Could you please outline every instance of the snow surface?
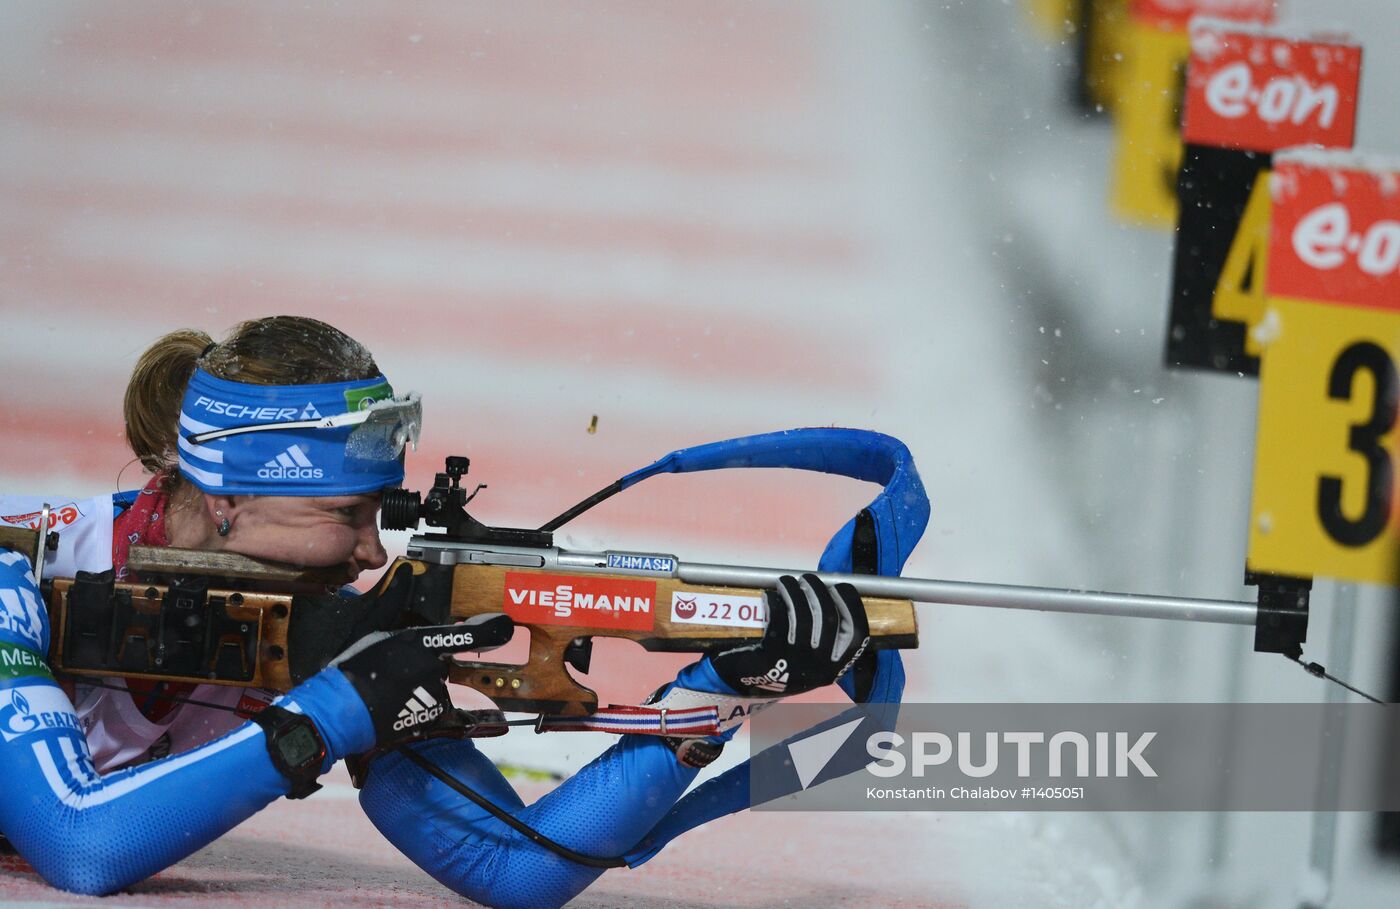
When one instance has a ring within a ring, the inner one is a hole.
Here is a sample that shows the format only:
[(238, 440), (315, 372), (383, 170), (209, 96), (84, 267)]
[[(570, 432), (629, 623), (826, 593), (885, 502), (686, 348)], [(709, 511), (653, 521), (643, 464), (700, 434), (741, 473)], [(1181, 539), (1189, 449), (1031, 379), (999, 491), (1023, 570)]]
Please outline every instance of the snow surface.
[[(16, 6), (0, 36), (0, 313), (0, 357), (8, 382), (6, 490), (90, 495), (141, 482), (121, 444), (120, 395), (134, 358), (161, 332), (186, 325), (219, 334), (241, 318), (292, 311), (326, 318), (367, 343), (398, 389), (424, 392), (425, 431), (408, 483), (426, 487), (445, 454), (470, 454), (479, 516), (493, 524), (537, 524), (630, 470), (683, 445), (794, 426), (844, 424), (889, 432), (910, 444), (933, 501), (933, 520), (907, 572), (916, 576), (1241, 599), (1256, 387), (1239, 378), (1162, 370), (1170, 237), (1116, 226), (1108, 216), (1109, 129), (1072, 116), (1064, 100), (1071, 48), (1041, 45), (1017, 4), (967, 0), (932, 4), (640, 4), (605, 10), (571, 6), (413, 7), (357, 1), (332, 16), (313, 7), (66, 3)], [(1309, 815), (932, 814), (750, 815), (722, 820), (688, 836), (639, 872), (610, 872), (577, 906), (1292, 906), (1320, 880), (1308, 867)], [(1281, 660), (1254, 655), (1245, 629), (932, 606), (922, 609), (923, 647), (909, 658), (910, 699), (952, 701), (1321, 700), (1320, 684)], [(381, 841), (341, 785), (302, 803), (278, 803), (190, 859), (107, 904), (461, 904)], [(829, 535), (875, 491), (827, 477), (719, 475), (654, 478), (570, 527), (563, 546), (673, 551), (690, 560), (810, 565)], [(1394, 0), (1285, 3), (1285, 26), (1340, 25), (1367, 41), (1358, 146), (1380, 154), (1400, 150), (1400, 119), (1385, 88), (1400, 79)], [(1395, 906), (1400, 881), (1370, 853), (1368, 817), (1342, 816), (1333, 904)], [(485, 745), (501, 762), (568, 773), (599, 751), (606, 736), (517, 736)], [(617, 646), (594, 657), (603, 700), (639, 699), (680, 664)], [(1375, 689), (1387, 679), (1385, 597), (1364, 588), (1352, 680)], [(75, 905), (19, 871), (0, 871), (0, 898)], [(1310, 654), (1327, 655), (1331, 585), (1319, 584)]]

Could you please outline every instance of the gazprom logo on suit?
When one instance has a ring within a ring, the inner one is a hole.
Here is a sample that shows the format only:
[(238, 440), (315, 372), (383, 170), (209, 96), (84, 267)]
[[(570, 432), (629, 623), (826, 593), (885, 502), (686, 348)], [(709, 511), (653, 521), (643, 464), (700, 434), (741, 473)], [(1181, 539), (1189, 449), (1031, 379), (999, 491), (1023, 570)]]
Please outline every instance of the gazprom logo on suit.
[(70, 702), (57, 687), (45, 685), (12, 688), (0, 691), (0, 734), (7, 742), (31, 733), (46, 729), (68, 729), (79, 730), (77, 719)]

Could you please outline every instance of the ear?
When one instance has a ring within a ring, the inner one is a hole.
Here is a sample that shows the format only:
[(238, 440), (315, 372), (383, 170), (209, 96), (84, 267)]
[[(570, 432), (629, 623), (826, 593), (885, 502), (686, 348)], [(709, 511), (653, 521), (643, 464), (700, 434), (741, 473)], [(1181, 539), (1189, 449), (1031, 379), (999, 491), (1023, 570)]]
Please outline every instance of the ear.
[(211, 494), (206, 492), (204, 498), (207, 515), (211, 523), (217, 526), (222, 520), (227, 519), (231, 522), (235, 521), (242, 501), (232, 496)]

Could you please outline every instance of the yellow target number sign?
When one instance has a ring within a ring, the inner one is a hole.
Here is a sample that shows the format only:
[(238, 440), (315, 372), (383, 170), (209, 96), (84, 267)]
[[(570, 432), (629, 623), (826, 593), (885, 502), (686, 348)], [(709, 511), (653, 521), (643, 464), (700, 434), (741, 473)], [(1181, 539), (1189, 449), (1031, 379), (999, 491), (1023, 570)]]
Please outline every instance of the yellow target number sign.
[(1132, 0), (1128, 20), (1121, 37), (1125, 59), (1114, 85), (1116, 125), (1112, 204), (1119, 217), (1130, 222), (1169, 228), (1176, 224), (1177, 178), (1183, 155), (1180, 125), (1186, 82), (1186, 66), (1192, 50), (1188, 27), (1193, 15), (1204, 15), (1243, 23), (1266, 24), (1274, 20), (1275, 0)]
[(1050, 42), (1064, 37), (1067, 22), (1072, 22), (1076, 15), (1079, 0), (1025, 0), (1025, 7), (1034, 25), (1044, 39)]
[(1254, 571), (1400, 585), (1400, 524), (1396, 511), (1397, 409), (1400, 405), (1400, 168), (1380, 167), (1347, 153), (1280, 153), (1271, 178), (1273, 211), (1267, 260), (1265, 315), (1254, 331), (1263, 344), (1258, 432), (1248, 562)]
[(1113, 181), (1113, 207), (1119, 218), (1137, 224), (1170, 227), (1176, 220), (1176, 184), (1182, 156), (1179, 127), (1185, 65), (1189, 54), (1189, 42), (1184, 32), (1167, 31), (1135, 22), (1129, 29), (1129, 54), (1125, 66), (1121, 100), (1115, 105), (1116, 127)]
[(1267, 273), (1271, 205), (1269, 170), (1259, 173), (1252, 188), (1237, 231), (1220, 273), (1212, 300), (1212, 313), (1217, 320), (1243, 323), (1250, 329), (1245, 335), (1245, 353), (1255, 357), (1261, 356), (1261, 333), (1255, 329), (1268, 307), (1263, 276)]

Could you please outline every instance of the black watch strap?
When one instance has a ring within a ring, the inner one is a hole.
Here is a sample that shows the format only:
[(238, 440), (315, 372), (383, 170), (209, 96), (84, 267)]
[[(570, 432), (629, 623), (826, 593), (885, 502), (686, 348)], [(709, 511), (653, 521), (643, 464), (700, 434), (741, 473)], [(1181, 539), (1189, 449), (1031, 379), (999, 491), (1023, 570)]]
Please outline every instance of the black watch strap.
[(310, 718), (271, 704), (250, 718), (263, 729), (270, 758), (277, 770), (292, 783), (287, 798), (302, 799), (323, 787), (316, 781), (326, 754), (325, 743)]

